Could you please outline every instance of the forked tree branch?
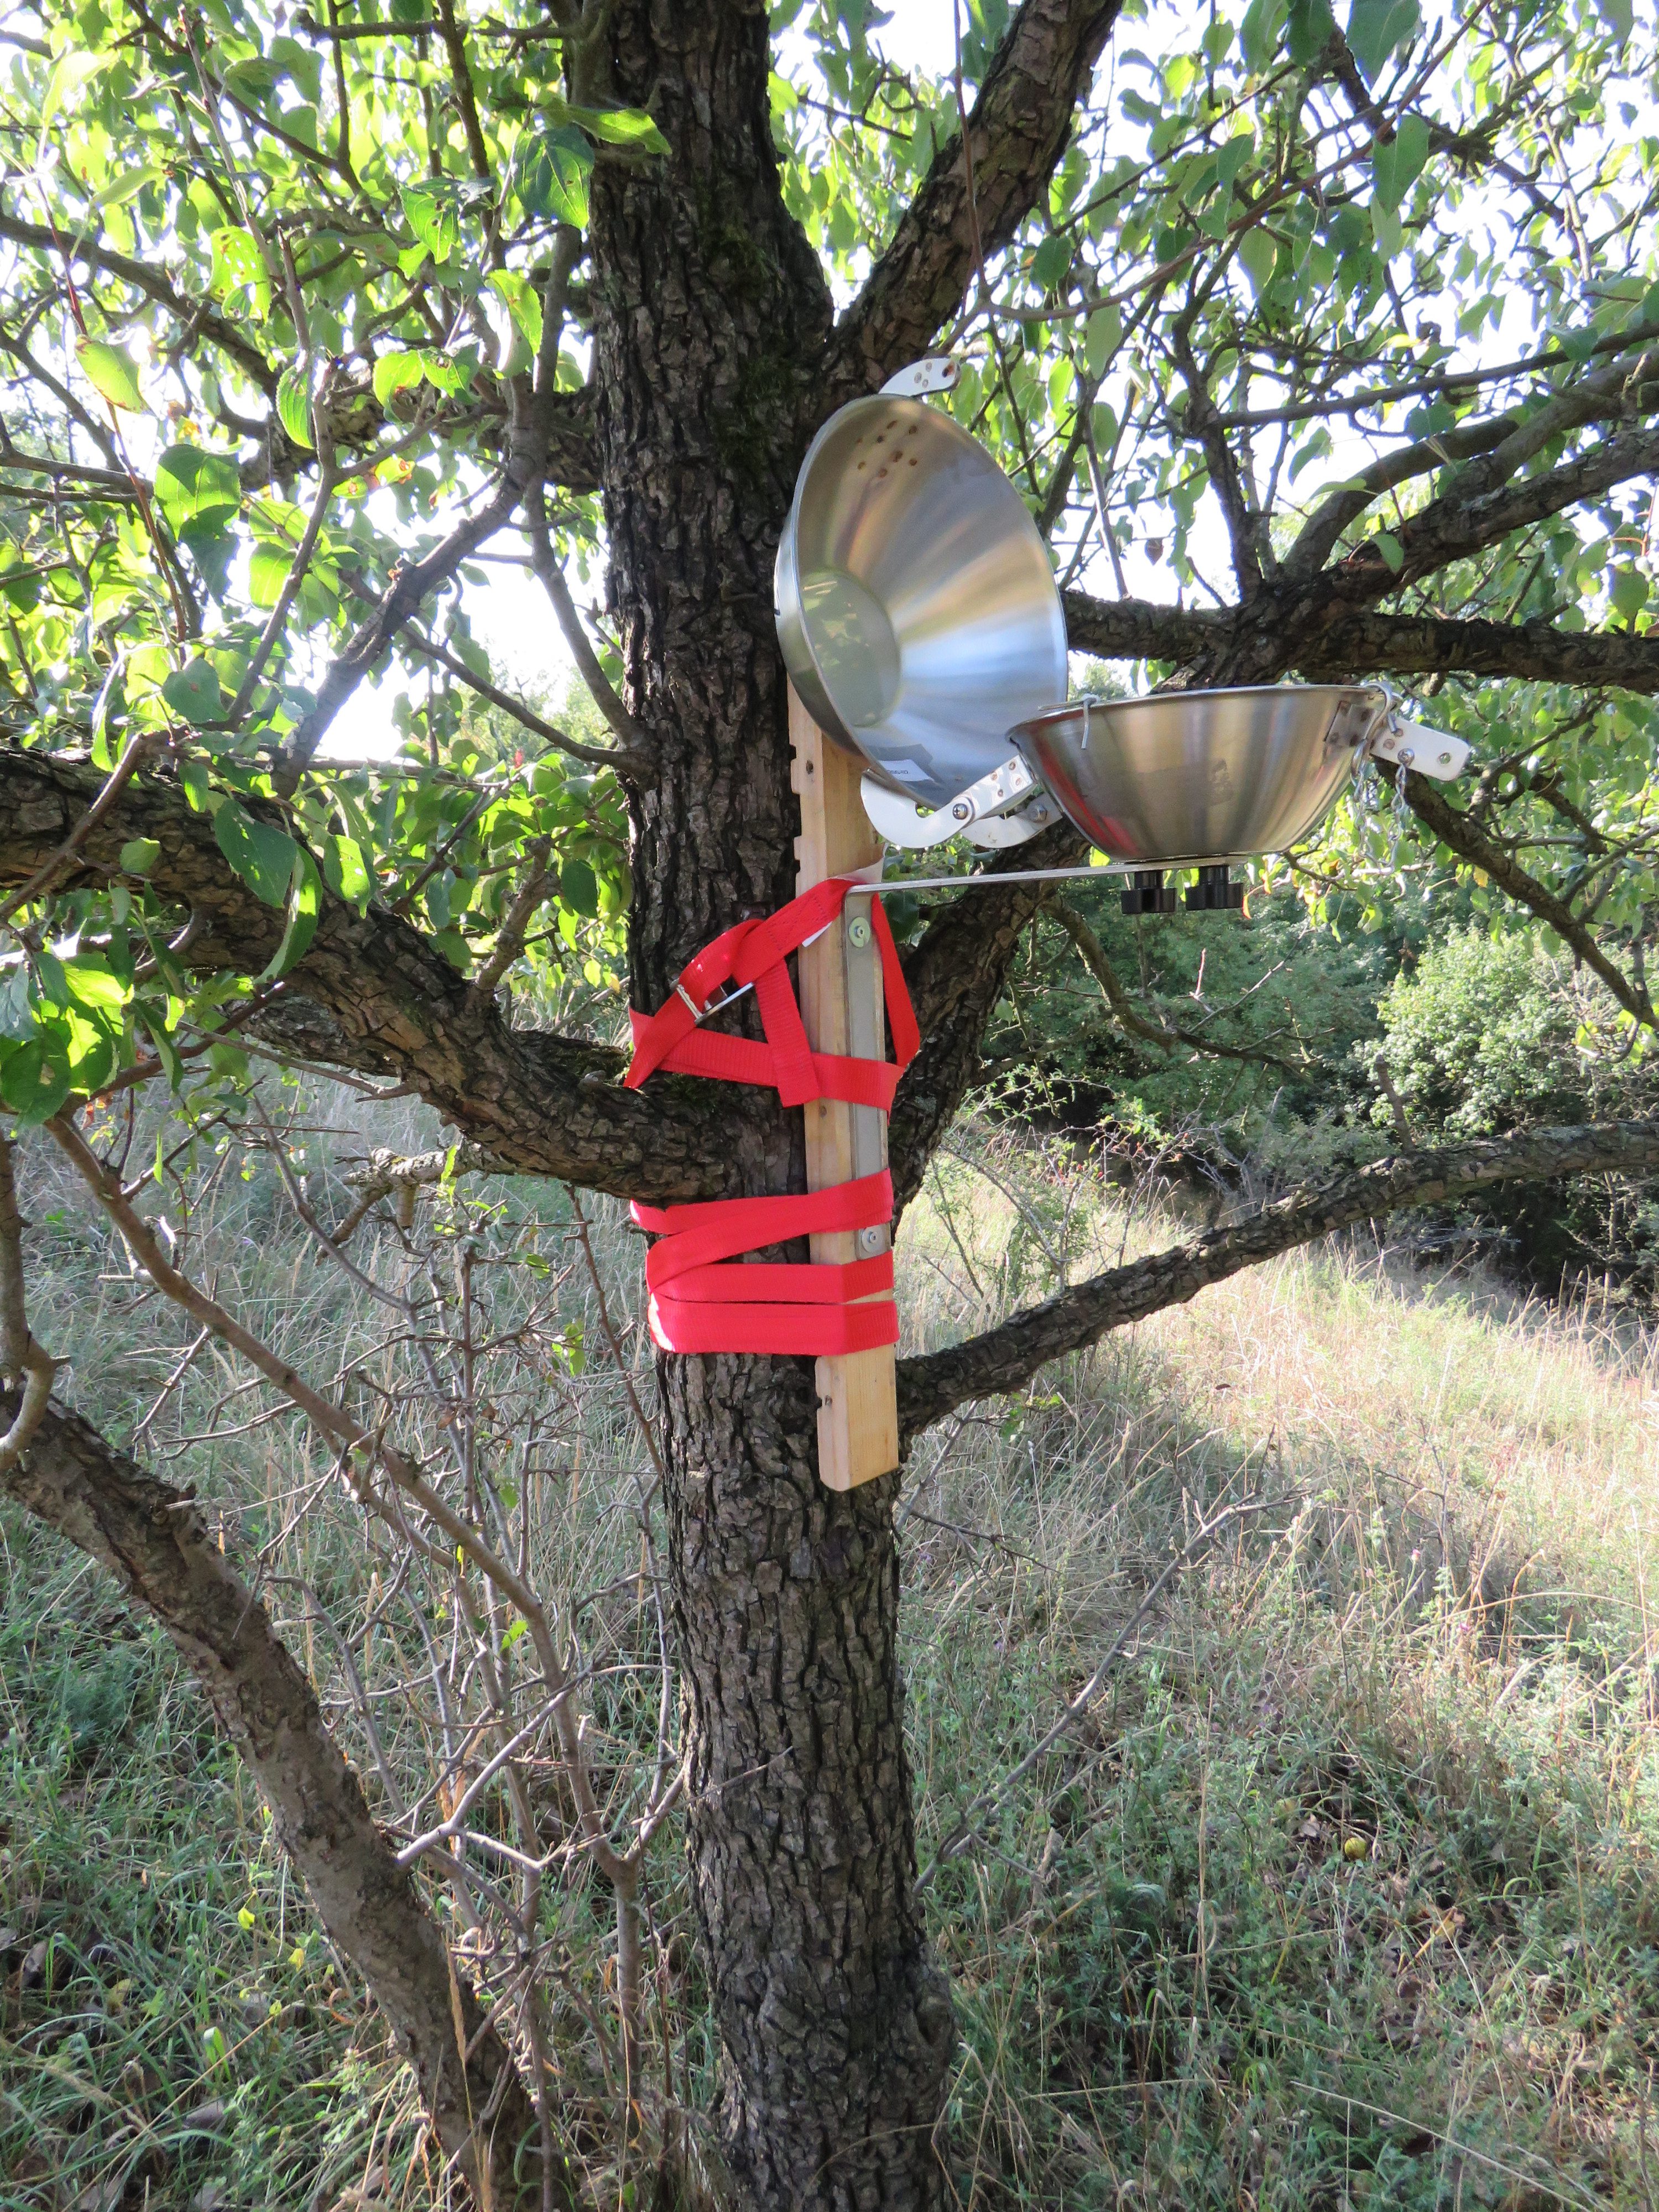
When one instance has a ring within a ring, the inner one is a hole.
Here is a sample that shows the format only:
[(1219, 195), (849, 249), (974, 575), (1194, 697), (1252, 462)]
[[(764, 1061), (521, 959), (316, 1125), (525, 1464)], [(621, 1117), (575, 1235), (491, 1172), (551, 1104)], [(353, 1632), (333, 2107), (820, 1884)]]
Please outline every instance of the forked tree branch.
[(845, 313), (831, 341), (829, 385), (836, 395), (867, 389), (921, 354), (959, 307), (975, 275), (976, 260), (1003, 250), (1036, 204), (1071, 136), (1075, 110), (1121, 9), (1121, 0), (1024, 0), (990, 64), (967, 124), (972, 185), (959, 131), (945, 143), (858, 297)]
[[(402, 1078), (453, 1125), (509, 1168), (630, 1196), (673, 1200), (718, 1194), (735, 1181), (728, 1104), (720, 1086), (668, 1077), (644, 1093), (623, 1088), (623, 1054), (599, 1045), (538, 1031), (510, 1030), (493, 1003), (475, 1000), (467, 981), (418, 929), (375, 907), (362, 915), (325, 890), (317, 934), (275, 1002), (275, 1017), (293, 1004), (304, 1024), (307, 1004), (325, 1010), (323, 1057), (350, 1071)], [(222, 857), (209, 817), (193, 812), (177, 784), (141, 775), (128, 786), (76, 854), (76, 872), (104, 881), (118, 873), (123, 843), (149, 838), (161, 848), (146, 880), (163, 901), (201, 919), (198, 933), (178, 957), (198, 973), (259, 974), (278, 949), (283, 913), (263, 903)], [(102, 789), (105, 779), (88, 764), (0, 747), (0, 888), (27, 880), (46, 855), (60, 848)]]
[(1484, 872), (1507, 896), (1528, 908), (1555, 932), (1601, 979), (1626, 1012), (1648, 1029), (1659, 1029), (1659, 1023), (1645, 986), (1620, 968), (1605, 951), (1590, 927), (1564, 899), (1532, 877), (1504, 848), (1489, 838), (1469, 814), (1452, 805), (1439, 785), (1413, 770), (1406, 778), (1406, 797), (1414, 813), (1451, 850)]
[[(425, 2107), (447, 2154), (471, 2182), (476, 2202), (502, 2207), (542, 2203), (541, 2176), (515, 2180), (515, 2166), (537, 2167), (538, 2117), (505, 2045), (449, 1960), (443, 1937), (374, 1824), (356, 1775), (331, 1741), (314, 1691), (191, 1498), (148, 1474), (77, 1416), (52, 1403), (21, 1462), (0, 1480), (35, 1516), (107, 1570), (137, 1604), (159, 1621), (205, 1692), (221, 1726), (247, 1765), (271, 1810), (276, 1837), (300, 1874), (329, 1936), (361, 1972), (413, 2068)], [(566, 2168), (547, 2177), (553, 2203), (573, 2209), (580, 2201)], [(457, 2010), (469, 2054), (464, 2081), (457, 2037)], [(15, 1414), (15, 1395), (0, 1401)]]
[(1547, 1181), (1589, 1173), (1632, 1174), (1659, 1165), (1659, 1119), (1531, 1131), (1516, 1136), (1394, 1156), (1261, 1206), (1187, 1244), (1101, 1273), (954, 1347), (898, 1363), (900, 1431), (907, 1441), (967, 1401), (1020, 1389), (1049, 1360), (1092, 1345), (1113, 1330), (1191, 1299), (1204, 1287), (1335, 1231), (1413, 1206), (1454, 1200), (1503, 1181)]
[(1320, 579), (1305, 585), (1270, 585), (1248, 609), (1180, 609), (1135, 599), (1110, 602), (1073, 589), (1063, 595), (1072, 648), (1109, 659), (1159, 659), (1182, 664), (1245, 661), (1252, 676), (1261, 681), (1293, 669), (1306, 678), (1325, 680), (1379, 673), (1409, 675), (1462, 673), (1566, 683), (1593, 688), (1615, 686), (1645, 693), (1659, 692), (1659, 630), (1566, 630), (1539, 618), (1523, 623), (1399, 613), (1352, 606)]

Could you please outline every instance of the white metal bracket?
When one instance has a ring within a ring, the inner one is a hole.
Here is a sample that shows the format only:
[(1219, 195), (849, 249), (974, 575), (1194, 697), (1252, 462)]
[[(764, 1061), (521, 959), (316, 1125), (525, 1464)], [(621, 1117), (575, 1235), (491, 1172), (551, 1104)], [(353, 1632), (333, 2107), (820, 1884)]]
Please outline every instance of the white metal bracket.
[(1016, 754), (944, 805), (926, 811), (908, 795), (897, 793), (870, 775), (862, 779), (861, 792), (866, 811), (873, 827), (889, 842), (912, 849), (926, 848), (962, 834), (984, 848), (1006, 847), (1033, 837), (1057, 817), (1057, 808), (1024, 760)]
[(941, 356), (928, 356), (910, 364), (895, 374), (880, 388), (884, 395), (919, 398), (952, 388), (959, 378), (959, 366), (954, 360)]
[(1470, 757), (1473, 748), (1453, 735), (1409, 720), (1397, 714), (1390, 716), (1366, 744), (1366, 753), (1375, 759), (1417, 771), (1437, 781), (1450, 781), (1461, 776)]

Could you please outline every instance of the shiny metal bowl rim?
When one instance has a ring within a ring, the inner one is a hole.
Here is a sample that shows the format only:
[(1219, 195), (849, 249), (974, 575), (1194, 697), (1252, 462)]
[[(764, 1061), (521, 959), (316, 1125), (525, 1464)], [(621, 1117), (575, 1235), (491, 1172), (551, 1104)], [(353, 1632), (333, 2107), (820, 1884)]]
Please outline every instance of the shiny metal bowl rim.
[(1355, 696), (1370, 694), (1382, 704), (1389, 696), (1386, 687), (1371, 680), (1346, 683), (1308, 684), (1292, 683), (1170, 690), (1116, 698), (1086, 694), (1041, 711), (1010, 728), (1010, 740), (1017, 740), (1022, 732), (1046, 726), (1055, 720), (1088, 710), (1109, 714), (1147, 706), (1165, 707), (1179, 703), (1326, 692)]

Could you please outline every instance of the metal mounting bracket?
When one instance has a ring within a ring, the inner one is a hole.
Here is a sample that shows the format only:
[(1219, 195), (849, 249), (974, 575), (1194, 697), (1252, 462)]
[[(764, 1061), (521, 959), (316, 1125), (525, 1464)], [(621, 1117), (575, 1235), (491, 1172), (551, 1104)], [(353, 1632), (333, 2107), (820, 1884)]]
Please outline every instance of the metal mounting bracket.
[(1450, 781), (1461, 776), (1471, 756), (1472, 747), (1450, 734), (1412, 721), (1396, 714), (1391, 716), (1365, 745), (1368, 757), (1400, 767), (1412, 769), (1436, 781)]
[(881, 390), (884, 395), (920, 398), (951, 388), (958, 381), (959, 364), (946, 356), (928, 356), (910, 364), (898, 371), (882, 386)]

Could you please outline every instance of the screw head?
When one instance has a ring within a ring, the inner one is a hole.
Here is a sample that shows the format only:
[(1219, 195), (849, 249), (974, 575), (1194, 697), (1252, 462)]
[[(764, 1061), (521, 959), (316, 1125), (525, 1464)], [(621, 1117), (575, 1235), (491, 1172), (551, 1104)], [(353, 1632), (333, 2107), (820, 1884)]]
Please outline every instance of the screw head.
[(848, 921), (846, 937), (850, 946), (856, 950), (862, 950), (871, 943), (872, 935), (870, 921), (864, 915), (856, 915)]
[(883, 1248), (884, 1231), (878, 1226), (872, 1225), (863, 1229), (857, 1232), (856, 1243), (860, 1252), (867, 1255), (877, 1255)]
[(972, 810), (968, 802), (960, 800), (952, 805), (951, 810), (952, 818), (959, 822), (964, 822), (970, 818)]

